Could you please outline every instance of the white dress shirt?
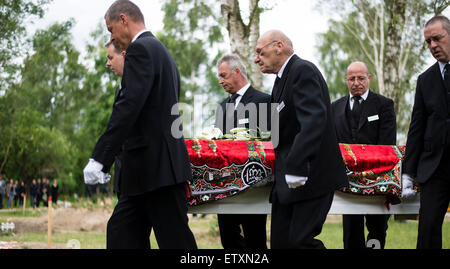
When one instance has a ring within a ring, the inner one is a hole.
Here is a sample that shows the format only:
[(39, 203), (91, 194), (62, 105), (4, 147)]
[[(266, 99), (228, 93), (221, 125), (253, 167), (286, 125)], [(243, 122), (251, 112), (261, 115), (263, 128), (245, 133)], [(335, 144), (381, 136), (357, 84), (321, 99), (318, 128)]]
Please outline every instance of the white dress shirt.
[(237, 92), (235, 93), (239, 95), (238, 96), (235, 101), (235, 109), (236, 109), (239, 103), (242, 98), (242, 97), (246, 92), (249, 88), (250, 87), (250, 83), (249, 83), (246, 85)]
[[(353, 109), (353, 105), (354, 101), (352, 97), (355, 96), (350, 93), (350, 107), (351, 111)], [(363, 101), (365, 101), (367, 98), (369, 93), (369, 89), (362, 95), (361, 96)], [(362, 102), (361, 100), (360, 102)]]
[(288, 56), (290, 57), (288, 58), (280, 69), (278, 73), (277, 74), (277, 75), (281, 80), (283, 72), (291, 58), (292, 58), (294, 54), (290, 55), (292, 56)]
[(149, 32), (149, 30), (145, 29), (141, 31), (135, 35), (131, 42), (132, 43), (142, 34), (145, 32)]

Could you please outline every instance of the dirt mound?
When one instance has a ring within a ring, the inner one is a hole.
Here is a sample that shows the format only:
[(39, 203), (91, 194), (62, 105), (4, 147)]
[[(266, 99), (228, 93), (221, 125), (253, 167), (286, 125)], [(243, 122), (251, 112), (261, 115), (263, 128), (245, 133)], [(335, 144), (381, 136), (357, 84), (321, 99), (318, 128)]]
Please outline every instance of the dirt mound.
[[(102, 209), (72, 208), (57, 208), (52, 211), (52, 232), (77, 232), (81, 231), (88, 232), (105, 232), (108, 219), (109, 219), (112, 213), (112, 209)], [(48, 219), (47, 214), (43, 214), (40, 218), (14, 218), (15, 230), (16, 233), (22, 233), (31, 232), (38, 233), (47, 231)]]

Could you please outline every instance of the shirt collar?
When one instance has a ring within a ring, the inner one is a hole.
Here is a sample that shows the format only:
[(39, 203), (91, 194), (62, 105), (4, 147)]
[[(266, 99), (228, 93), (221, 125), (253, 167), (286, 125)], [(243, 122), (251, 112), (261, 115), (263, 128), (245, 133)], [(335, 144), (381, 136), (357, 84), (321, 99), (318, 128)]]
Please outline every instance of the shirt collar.
[[(369, 89), (362, 95), (361, 96), (364, 101), (367, 99), (370, 89)], [(350, 100), (354, 101), (353, 100), (352, 97), (354, 96), (350, 93)]]
[(237, 92), (236, 92), (239, 96), (243, 96), (249, 88), (250, 87), (250, 83), (249, 83), (243, 87)]
[(281, 78), (285, 68), (286, 68), (287, 65), (290, 59), (292, 58), (294, 54), (292, 54), (285, 62), (277, 74), (278, 77)]
[(132, 39), (131, 43), (133, 43), (142, 33), (147, 32), (149, 31), (146, 29), (143, 30), (136, 34), (134, 38)]

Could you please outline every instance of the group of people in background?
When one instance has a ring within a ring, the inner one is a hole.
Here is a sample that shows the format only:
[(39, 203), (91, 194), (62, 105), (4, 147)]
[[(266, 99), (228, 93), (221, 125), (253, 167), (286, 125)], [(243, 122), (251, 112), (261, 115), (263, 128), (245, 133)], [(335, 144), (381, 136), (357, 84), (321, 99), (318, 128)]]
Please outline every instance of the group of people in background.
[(34, 208), (39, 207), (42, 203), (46, 208), (48, 205), (48, 201), (50, 196), (52, 197), (52, 201), (56, 202), (58, 198), (58, 183), (57, 179), (54, 179), (52, 184), (48, 178), (38, 179), (33, 179), (31, 184), (27, 187), (24, 181), (22, 181), (11, 179), (7, 182), (0, 174), (0, 209), (6, 208), (4, 203), (5, 199), (7, 208), (22, 207), (24, 203), (26, 197), (28, 197), (31, 207)]

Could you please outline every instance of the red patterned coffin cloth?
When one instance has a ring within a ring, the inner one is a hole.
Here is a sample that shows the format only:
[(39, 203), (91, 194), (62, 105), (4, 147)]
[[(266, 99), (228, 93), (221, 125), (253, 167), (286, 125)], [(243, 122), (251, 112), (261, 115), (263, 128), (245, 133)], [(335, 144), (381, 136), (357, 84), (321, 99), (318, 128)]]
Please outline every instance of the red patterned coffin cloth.
[(347, 169), (347, 173), (349, 180), (349, 186), (343, 189), (343, 192), (365, 196), (370, 196), (381, 195), (386, 196), (386, 205), (389, 209), (389, 204), (397, 204), (401, 202), (401, 160), (403, 159), (405, 148), (404, 146), (361, 145), (355, 144), (340, 144), (341, 153)]
[(190, 193), (188, 196), (188, 205), (196, 205), (218, 200), (233, 196), (246, 190), (251, 187), (264, 185), (272, 181), (272, 174), (275, 157), (272, 142), (250, 141), (201, 140), (194, 139), (192, 140), (186, 140), (187, 147), (190, 159), (193, 178), (190, 184)]

